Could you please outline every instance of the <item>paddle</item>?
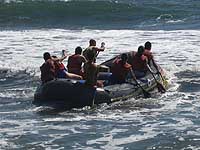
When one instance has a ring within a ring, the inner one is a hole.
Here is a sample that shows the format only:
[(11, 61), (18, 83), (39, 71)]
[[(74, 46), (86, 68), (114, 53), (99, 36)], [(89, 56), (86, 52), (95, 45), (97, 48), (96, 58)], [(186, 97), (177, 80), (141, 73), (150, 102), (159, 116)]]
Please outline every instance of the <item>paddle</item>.
[(156, 69), (157, 70), (157, 74), (161, 77), (162, 81), (162, 82), (166, 87), (167, 83), (167, 82), (164, 78), (160, 72), (160, 71), (155, 61), (153, 60), (155, 59), (150, 60), (152, 61), (153, 65)]
[(158, 68), (157, 67), (157, 72), (160, 76), (164, 85), (167, 86), (168, 83), (167, 82), (165, 78), (163, 77)]
[(131, 68), (131, 72), (133, 79), (137, 85), (138, 87), (139, 85), (139, 89), (140, 87), (143, 93), (144, 97), (145, 98), (150, 98), (151, 96), (151, 94), (144, 89), (138, 82), (132, 69)]
[(96, 87), (95, 89), (92, 101), (91, 107), (93, 108), (95, 104), (96, 92), (97, 94)]
[(165, 93), (166, 91), (166, 90), (162, 84), (157, 80), (155, 76), (151, 70), (150, 66), (147, 64), (147, 67), (148, 69), (152, 75), (157, 85), (158, 91), (162, 93)]

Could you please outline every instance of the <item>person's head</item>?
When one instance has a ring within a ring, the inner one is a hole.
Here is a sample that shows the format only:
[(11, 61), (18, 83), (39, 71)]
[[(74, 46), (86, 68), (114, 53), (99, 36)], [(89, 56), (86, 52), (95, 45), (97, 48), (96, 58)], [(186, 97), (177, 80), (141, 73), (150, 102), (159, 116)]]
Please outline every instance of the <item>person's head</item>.
[(95, 57), (95, 53), (93, 51), (89, 50), (87, 54), (88, 61), (93, 61)]
[(150, 50), (151, 50), (151, 44), (148, 40), (145, 44), (145, 49)]
[(144, 46), (139, 46), (138, 49), (137, 53), (140, 57), (142, 55), (145, 49), (144, 50)]
[(124, 52), (121, 56), (122, 63), (125, 64), (127, 62), (128, 58), (127, 54), (125, 53)]
[(94, 39), (90, 39), (89, 43), (91, 47), (92, 46), (96, 46), (96, 41)]
[(45, 52), (43, 55), (43, 57), (45, 61), (51, 58), (51, 56), (49, 52)]
[(76, 54), (80, 54), (81, 56), (82, 50), (82, 49), (79, 45), (77, 48), (76, 46), (75, 53)]

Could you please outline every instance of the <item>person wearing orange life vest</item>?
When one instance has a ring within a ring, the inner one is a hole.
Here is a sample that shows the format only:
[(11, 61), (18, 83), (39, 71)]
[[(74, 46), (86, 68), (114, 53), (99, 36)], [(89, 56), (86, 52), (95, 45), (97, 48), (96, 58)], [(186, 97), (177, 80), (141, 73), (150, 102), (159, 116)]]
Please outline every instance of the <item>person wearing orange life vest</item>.
[[(71, 73), (69, 73), (65, 67), (65, 66), (62, 62), (62, 60), (58, 60), (60, 61), (56, 61), (54, 62), (55, 68), (55, 73), (57, 78), (68, 78), (71, 79), (80, 80), (83, 78), (81, 76)], [(55, 56), (51, 56), (55, 59), (58, 57)]]
[(148, 62), (149, 66), (153, 66), (152, 65), (157, 69), (158, 69), (158, 67), (156, 63), (155, 62), (154, 57), (151, 51), (152, 46), (151, 42), (147, 41), (145, 44), (145, 49), (143, 54), (148, 58)]
[(138, 51), (137, 52), (133, 54), (132, 58), (132, 62), (131, 63), (133, 71), (136, 77), (136, 78), (140, 78), (145, 76), (148, 70), (149, 70), (147, 65), (148, 61), (148, 58), (143, 54), (144, 52), (144, 48), (143, 46), (139, 46), (138, 49)]
[[(63, 63), (61, 62), (63, 61), (54, 61), (55, 70), (55, 74), (56, 78), (65, 78), (66, 75), (65, 75), (64, 71), (67, 71)], [(57, 56), (53, 55), (52, 57), (53, 59), (57, 59)]]
[(111, 84), (120, 84), (125, 82), (126, 80), (126, 78), (129, 72), (131, 72), (132, 75), (135, 79), (135, 76), (132, 70), (132, 66), (128, 63), (127, 62), (128, 58), (127, 53), (126, 55), (125, 53), (121, 55), (121, 58), (116, 58), (113, 62), (113, 64), (111, 68), (111, 74), (112, 72), (111, 78), (110, 80)]
[(56, 61), (60, 61), (64, 60), (67, 56), (64, 56), (60, 58), (53, 58), (50, 54), (49, 52), (45, 52), (43, 55), (43, 57), (45, 61), (40, 68), (41, 74), (41, 78), (42, 84), (43, 84), (56, 78), (56, 68), (55, 63)]
[(43, 84), (54, 79), (55, 79), (55, 67), (54, 63), (51, 59), (51, 57), (50, 53), (46, 52), (43, 54), (43, 57), (45, 61), (40, 67), (41, 74), (41, 78), (42, 84)]
[(69, 55), (68, 62), (68, 66), (67, 64), (68, 72), (70, 73), (79, 74), (77, 75), (82, 75), (81, 70), (82, 64), (86, 62), (86, 61), (85, 57), (81, 55), (82, 53), (82, 48), (78, 46), (77, 48), (76, 46), (75, 53), (76, 54), (74, 54), (70, 56)]

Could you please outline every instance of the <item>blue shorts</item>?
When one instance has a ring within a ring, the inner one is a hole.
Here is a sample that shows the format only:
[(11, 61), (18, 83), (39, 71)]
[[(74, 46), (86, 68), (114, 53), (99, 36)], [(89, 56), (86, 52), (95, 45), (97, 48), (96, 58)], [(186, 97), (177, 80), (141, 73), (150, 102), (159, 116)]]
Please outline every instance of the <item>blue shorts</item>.
[(57, 76), (59, 78), (66, 78), (67, 71), (65, 70), (59, 70)]

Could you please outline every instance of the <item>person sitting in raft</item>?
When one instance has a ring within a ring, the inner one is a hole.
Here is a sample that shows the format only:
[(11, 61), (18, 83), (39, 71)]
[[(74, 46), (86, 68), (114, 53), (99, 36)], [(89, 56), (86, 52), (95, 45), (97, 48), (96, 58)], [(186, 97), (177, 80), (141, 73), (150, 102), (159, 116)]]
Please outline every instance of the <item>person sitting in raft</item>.
[[(67, 72), (67, 69), (66, 69), (64, 64), (61, 62), (64, 60), (59, 59), (61, 60), (54, 61), (55, 69), (55, 74), (57, 78), (67, 78), (71, 79), (80, 80), (82, 79), (82, 76)], [(57, 59), (57, 57), (55, 56), (51, 56), (55, 59)]]
[(83, 74), (85, 81), (85, 85), (93, 87), (103, 87), (103, 84), (101, 82), (97, 81), (97, 79), (99, 71), (99, 66), (98, 66), (94, 63), (95, 55), (92, 51), (88, 51), (87, 55), (88, 61), (84, 64), (83, 69)]
[(145, 49), (143, 54), (148, 58), (148, 62), (149, 66), (153, 66), (152, 65), (158, 70), (158, 67), (156, 63), (155, 62), (154, 57), (151, 51), (152, 44), (150, 43), (152, 42), (147, 41), (145, 44), (145, 48), (144, 46)]
[(113, 64), (111, 68), (111, 74), (112, 72), (111, 78), (110, 80), (111, 84), (118, 84), (125, 83), (127, 75), (129, 74), (127, 73), (131, 73), (132, 77), (135, 79), (136, 79), (132, 69), (132, 67), (128, 62), (127, 64), (128, 57), (126, 53), (123, 53), (120, 58), (116, 58), (113, 62)]
[(94, 39), (90, 39), (89, 43), (89, 47), (88, 47), (83, 51), (83, 55), (86, 59), (87, 61), (88, 59), (87, 54), (90, 50), (91, 51), (94, 53), (95, 59), (94, 57), (94, 62), (96, 62), (96, 58), (100, 51), (104, 51), (105, 49), (104, 45), (105, 47), (105, 43), (103, 42), (101, 43), (101, 47), (100, 48), (96, 47), (96, 41)]
[(47, 82), (55, 79), (56, 77), (56, 73), (55, 66), (54, 62), (59, 61), (65, 60), (64, 59), (68, 56), (64, 56), (59, 59), (57, 58), (52, 58), (49, 52), (45, 52), (43, 55), (43, 57), (45, 61), (40, 68), (41, 74), (41, 78), (42, 84), (46, 83)]
[(75, 53), (76, 54), (74, 54), (70, 56), (69, 55), (68, 62), (68, 66), (67, 64), (68, 71), (69, 73), (73, 73), (78, 75), (82, 75), (81, 68), (82, 68), (82, 64), (86, 62), (86, 61), (85, 57), (81, 55), (82, 53), (82, 48), (78, 46), (77, 48), (76, 46)]
[(139, 50), (135, 53), (134, 54), (132, 57), (132, 61), (131, 63), (133, 71), (136, 77), (137, 78), (141, 78), (145, 76), (148, 70), (148, 65), (147, 67), (148, 59), (144, 54), (143, 56), (144, 51), (144, 47), (143, 46), (139, 46), (138, 49)]

